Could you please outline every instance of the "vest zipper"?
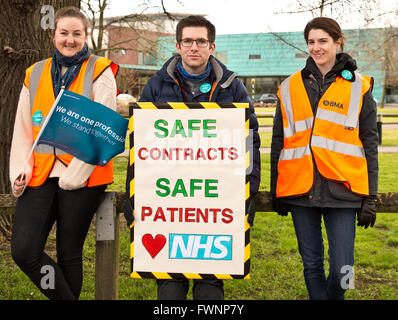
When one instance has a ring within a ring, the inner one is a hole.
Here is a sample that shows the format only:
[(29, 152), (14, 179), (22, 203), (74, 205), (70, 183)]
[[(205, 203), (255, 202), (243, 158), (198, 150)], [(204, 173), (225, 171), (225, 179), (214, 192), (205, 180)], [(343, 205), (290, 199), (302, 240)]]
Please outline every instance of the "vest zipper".
[[(313, 123), (311, 131), (310, 146), (309, 144), (312, 157), (313, 164), (314, 170), (314, 177), (313, 184), (310, 190), (312, 189), (315, 184), (315, 182), (316, 172), (321, 177), (327, 181), (330, 181), (337, 182), (341, 183), (341, 181), (335, 181), (331, 179), (329, 179), (323, 176), (319, 171), (316, 165), (315, 158), (311, 147), (312, 135), (314, 128), (315, 121), (319, 103), (324, 93), (323, 88), (312, 74), (310, 74), (310, 78), (314, 80), (317, 84), (319, 88), (319, 91), (318, 100), (315, 105), (315, 113), (313, 110), (314, 116)], [(324, 81), (325, 79), (323, 76), (323, 84), (324, 86)], [(352, 191), (351, 188), (350, 186), (350, 190)]]
[[(306, 194), (310, 194), (310, 192), (313, 188), (315, 184), (315, 181), (317, 173), (321, 176), (321, 175), (316, 165), (315, 159), (311, 145), (316, 116), (316, 115), (318, 109), (318, 105), (323, 95), (323, 87), (316, 79), (312, 74), (310, 74), (310, 78), (314, 81), (315, 81), (318, 86), (319, 90), (318, 98), (315, 105), (315, 110), (313, 110), (313, 121), (311, 131), (309, 146), (312, 157), (313, 167), (313, 182), (311, 187), (308, 193)], [(324, 77), (323, 79), (323, 84), (324, 82)], [(309, 199), (312, 200), (312, 198)]]

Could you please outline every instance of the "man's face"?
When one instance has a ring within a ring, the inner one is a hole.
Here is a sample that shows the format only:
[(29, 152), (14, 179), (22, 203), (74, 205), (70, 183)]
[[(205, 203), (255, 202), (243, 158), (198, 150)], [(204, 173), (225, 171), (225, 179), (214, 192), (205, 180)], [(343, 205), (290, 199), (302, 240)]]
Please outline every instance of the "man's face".
[(194, 41), (191, 46), (184, 46), (183, 43), (187, 43), (189, 41), (181, 41), (176, 44), (176, 48), (181, 56), (182, 60), (182, 65), (186, 71), (192, 74), (200, 74), (204, 72), (206, 68), (210, 55), (214, 52), (215, 48), (215, 44), (208, 41), (208, 36), (206, 27), (185, 27), (182, 31), (182, 40), (201, 40), (203, 46), (203, 39), (208, 43), (203, 47), (198, 46), (198, 43)]

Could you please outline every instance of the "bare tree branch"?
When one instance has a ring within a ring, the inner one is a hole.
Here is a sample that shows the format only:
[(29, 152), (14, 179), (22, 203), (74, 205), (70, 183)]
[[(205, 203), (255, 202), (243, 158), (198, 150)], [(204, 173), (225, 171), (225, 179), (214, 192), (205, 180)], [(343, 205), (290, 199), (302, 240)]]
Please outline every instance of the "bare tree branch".
[(164, 4), (164, 0), (161, 0), (161, 3), (163, 11), (169, 19), (174, 21), (175, 19), (176, 21), (176, 17), (169, 13), (166, 9)]
[[(102, 55), (105, 52), (109, 52), (120, 49), (129, 50), (137, 50), (137, 41), (141, 40), (148, 45), (145, 46), (149, 48), (155, 45), (154, 41), (145, 35), (145, 30), (147, 30), (149, 24), (155, 29), (161, 29), (161, 25), (156, 22), (153, 18), (153, 15), (145, 13), (149, 6), (138, 9), (134, 12), (125, 15), (108, 18), (104, 16), (105, 11), (109, 6), (109, 0), (86, 0), (81, 1), (86, 9), (82, 10), (90, 17), (92, 27), (89, 36), (92, 43), (92, 49), (93, 53)], [(104, 44), (105, 34), (113, 26), (120, 28), (120, 34), (127, 28), (133, 31), (133, 36), (126, 38), (118, 39), (113, 43)], [(163, 0), (161, 2), (163, 13), (167, 18), (173, 20), (177, 19), (176, 17), (167, 11)]]
[(292, 43), (288, 41), (279, 34), (271, 31), (270, 33), (284, 43), (293, 48), (307, 55), (308, 55), (308, 52), (298, 47)]

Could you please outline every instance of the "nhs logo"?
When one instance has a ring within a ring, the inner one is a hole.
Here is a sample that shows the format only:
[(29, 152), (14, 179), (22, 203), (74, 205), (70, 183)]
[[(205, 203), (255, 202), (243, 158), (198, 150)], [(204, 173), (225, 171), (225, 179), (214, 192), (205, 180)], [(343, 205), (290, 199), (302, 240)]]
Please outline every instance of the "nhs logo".
[(169, 259), (193, 259), (216, 260), (232, 260), (232, 235), (203, 235), (181, 234), (169, 234)]

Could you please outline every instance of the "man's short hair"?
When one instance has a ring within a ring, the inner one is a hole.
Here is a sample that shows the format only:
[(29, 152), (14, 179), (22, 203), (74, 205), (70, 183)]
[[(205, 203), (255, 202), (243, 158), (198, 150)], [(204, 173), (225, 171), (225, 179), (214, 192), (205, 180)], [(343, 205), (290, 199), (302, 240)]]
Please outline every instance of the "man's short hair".
[(183, 28), (188, 27), (204, 27), (207, 29), (207, 33), (208, 39), (210, 43), (214, 43), (215, 41), (216, 33), (215, 26), (208, 20), (201, 16), (199, 16), (191, 15), (179, 21), (176, 28), (176, 39), (178, 43), (182, 40), (182, 36)]

